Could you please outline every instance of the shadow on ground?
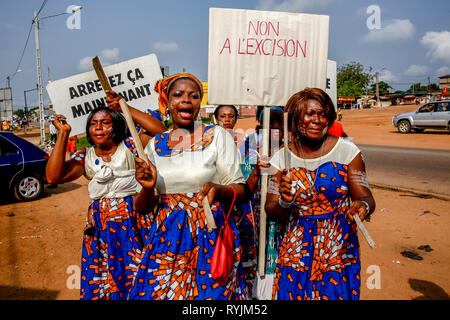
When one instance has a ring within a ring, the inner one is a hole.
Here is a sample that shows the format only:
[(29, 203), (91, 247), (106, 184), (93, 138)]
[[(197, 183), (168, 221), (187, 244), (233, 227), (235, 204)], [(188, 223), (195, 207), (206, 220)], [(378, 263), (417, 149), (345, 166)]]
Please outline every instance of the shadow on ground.
[[(40, 198), (37, 199), (29, 202), (37, 201), (40, 199), (47, 198), (53, 195), (72, 191), (77, 189), (81, 187), (81, 185), (76, 183), (70, 182), (68, 182), (63, 184), (59, 184), (54, 188), (49, 188), (50, 185), (48, 184), (45, 185), (44, 190)], [(0, 205), (8, 205), (6, 204), (20, 203), (11, 195), (13, 194), (5, 193), (4, 194), (0, 194)]]
[(423, 280), (415, 279), (409, 279), (409, 284), (413, 290), (419, 292), (424, 295), (415, 298), (415, 300), (449, 300), (450, 298), (443, 288), (431, 282)]
[(9, 286), (0, 286), (0, 300), (55, 300), (57, 295), (58, 295), (59, 291), (47, 290), (34, 289)]

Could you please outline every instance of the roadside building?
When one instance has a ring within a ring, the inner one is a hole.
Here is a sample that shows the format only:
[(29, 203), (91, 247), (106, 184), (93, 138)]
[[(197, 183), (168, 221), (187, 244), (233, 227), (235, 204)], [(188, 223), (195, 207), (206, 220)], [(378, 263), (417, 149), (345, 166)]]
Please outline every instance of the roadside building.
[(450, 74), (447, 75), (439, 77), (439, 88), (441, 92), (442, 96), (442, 98), (449, 98), (450, 96)]

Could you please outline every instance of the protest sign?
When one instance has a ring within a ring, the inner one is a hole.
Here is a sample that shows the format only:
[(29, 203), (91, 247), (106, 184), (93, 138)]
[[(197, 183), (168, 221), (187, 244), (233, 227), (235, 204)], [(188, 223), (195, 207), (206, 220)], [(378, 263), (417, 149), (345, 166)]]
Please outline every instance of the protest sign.
[(329, 16), (266, 11), (210, 8), (209, 38), (208, 85), (208, 104), (270, 105), (284, 105), (291, 95), (307, 87), (317, 87), (325, 90), (327, 73), (329, 22)]
[(335, 110), (337, 110), (337, 92), (336, 65), (336, 61), (328, 60), (327, 69), (326, 92), (330, 97), (333, 102)]
[[(94, 70), (80, 74), (51, 82), (46, 87), (49, 96), (54, 108), (55, 113), (64, 115), (72, 128), (71, 135), (77, 135), (85, 132), (86, 120), (91, 110), (101, 106), (107, 106), (105, 94)], [(142, 111), (158, 108), (158, 95), (153, 89), (156, 81), (162, 78), (161, 70), (155, 53), (145, 56), (129, 60), (105, 67), (104, 70), (107, 76), (112, 90), (121, 95), (129, 105)]]

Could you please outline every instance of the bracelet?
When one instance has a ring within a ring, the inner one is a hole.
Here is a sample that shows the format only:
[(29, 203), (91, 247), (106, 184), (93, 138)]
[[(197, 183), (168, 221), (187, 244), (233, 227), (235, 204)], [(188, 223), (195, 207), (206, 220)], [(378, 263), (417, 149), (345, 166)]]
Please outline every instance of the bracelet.
[(295, 200), (295, 196), (291, 202), (287, 202), (283, 200), (283, 199), (280, 194), (280, 196), (278, 202), (281, 208), (286, 209), (288, 209), (294, 204)]
[(360, 200), (364, 205), (366, 210), (366, 215), (365, 220), (366, 222), (370, 222), (370, 218), (371, 214), (369, 213), (370, 207), (368, 203), (366, 201)]
[(366, 201), (360, 200), (361, 203), (364, 204), (366, 210), (366, 214), (367, 216), (369, 215), (370, 207), (368, 203)]

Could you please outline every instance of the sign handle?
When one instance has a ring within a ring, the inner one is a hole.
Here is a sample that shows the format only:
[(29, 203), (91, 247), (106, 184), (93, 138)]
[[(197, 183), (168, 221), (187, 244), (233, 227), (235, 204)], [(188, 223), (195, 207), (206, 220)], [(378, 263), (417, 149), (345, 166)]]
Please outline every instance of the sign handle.
[[(260, 214), (259, 245), (258, 268), (258, 273), (261, 277), (265, 275), (266, 250), (266, 219), (265, 204), (267, 195), (268, 177), (268, 173), (261, 173), (261, 191)], [(262, 156), (268, 156), (269, 152), (269, 142), (270, 120), (270, 106), (264, 106), (263, 121), (263, 128), (262, 151)]]
[[(140, 158), (147, 162), (145, 156), (143, 147), (138, 135), (135, 125), (130, 112), (126, 103), (122, 97), (119, 102), (121, 109), (135, 144), (139, 158)], [(104, 90), (111, 90), (109, 83), (103, 69), (98, 56), (95, 56), (92, 60), (93, 67)]]

